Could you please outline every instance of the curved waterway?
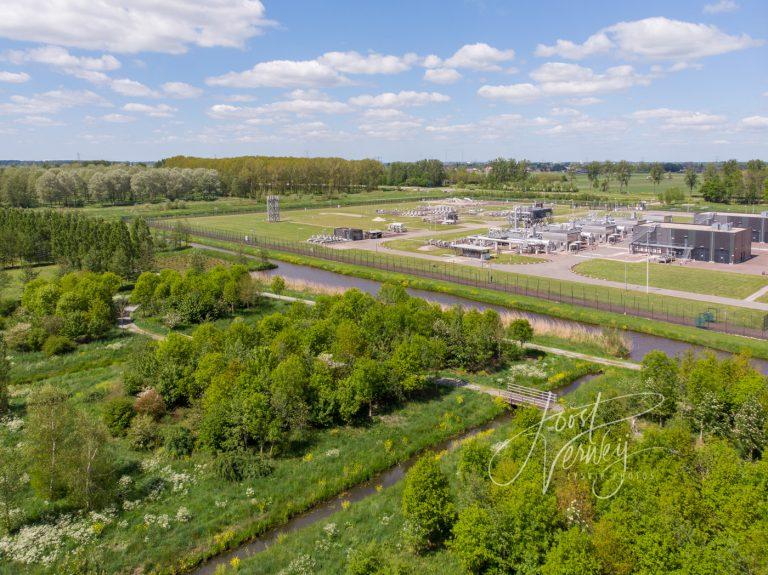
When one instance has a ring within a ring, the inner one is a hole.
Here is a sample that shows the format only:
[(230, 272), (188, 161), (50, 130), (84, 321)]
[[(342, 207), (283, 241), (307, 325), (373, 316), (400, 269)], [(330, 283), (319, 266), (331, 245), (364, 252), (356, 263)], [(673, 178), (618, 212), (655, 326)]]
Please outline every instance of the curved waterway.
[[(349, 289), (354, 288), (375, 295), (381, 287), (381, 282), (336, 273), (307, 266), (293, 264), (280, 261), (274, 261), (278, 268), (264, 272), (268, 275), (280, 275), (286, 279), (299, 280), (330, 287)], [(630, 359), (639, 362), (651, 350), (661, 350), (671, 356), (681, 355), (691, 349), (696, 354), (706, 351), (712, 352), (721, 357), (732, 355), (726, 352), (671, 339), (627, 330), (625, 333), (632, 343)], [(510, 312), (511, 308), (476, 301), (447, 294), (409, 288), (407, 291), (413, 296), (444, 305), (460, 305), (465, 308), (482, 310), (493, 309), (499, 312)], [(576, 326), (596, 333), (600, 333), (600, 328), (590, 324), (514, 309), (515, 313), (533, 319), (541, 319), (557, 325)], [(768, 375), (768, 360), (752, 359), (753, 367)]]
[[(342, 493), (330, 500), (319, 504), (308, 511), (295, 517), (282, 525), (235, 549), (213, 558), (192, 571), (193, 575), (214, 575), (218, 566), (228, 564), (235, 557), (242, 559), (252, 556), (266, 550), (282, 536), (310, 526), (329, 517), (343, 509), (342, 502), (356, 503), (378, 493), (377, 487), (389, 488), (402, 480), (405, 474), (424, 452), (421, 452), (388, 469), (368, 481), (359, 484)], [(448, 439), (427, 448), (437, 452), (456, 449), (463, 441), (485, 431), (499, 427), (510, 420), (514, 412), (506, 412), (488, 423), (475, 427), (454, 438)]]
[[(216, 568), (227, 564), (236, 557), (241, 559), (250, 557), (266, 550), (281, 537), (312, 525), (327, 518), (343, 509), (342, 503), (346, 501), (353, 503), (361, 501), (377, 493), (379, 486), (385, 488), (392, 486), (399, 482), (423, 453), (422, 451), (382, 472), (370, 480), (359, 484), (331, 499), (319, 504), (302, 514), (250, 541), (232, 550), (216, 556), (192, 571), (192, 575), (215, 575)], [(508, 411), (488, 422), (465, 431), (457, 437), (447, 439), (425, 449), (438, 452), (446, 450), (450, 451), (455, 449), (465, 440), (485, 431), (498, 428), (509, 421), (513, 417), (514, 411)], [(561, 397), (574, 391), (584, 384), (599, 376), (599, 374), (588, 374), (557, 390), (557, 395)]]
[[(358, 502), (377, 493), (377, 486), (389, 487), (399, 482), (421, 454), (417, 454), (390, 468), (368, 481), (359, 484), (281, 525), (229, 552), (216, 556), (192, 571), (196, 575), (214, 575), (217, 567), (228, 564), (235, 557), (246, 558), (264, 551), (277, 541), (280, 536), (294, 532), (314, 524), (327, 518), (341, 510), (343, 501)], [(305, 266), (275, 261), (279, 268), (265, 272), (269, 275), (279, 275), (287, 279), (307, 281), (319, 285), (347, 289), (356, 288), (375, 295), (381, 286), (381, 282), (354, 277)], [(728, 353), (661, 337), (626, 331), (627, 336), (632, 340), (632, 359), (639, 361), (651, 350), (659, 349), (670, 355), (678, 355), (692, 348), (694, 352), (713, 351), (720, 356), (727, 357)], [(482, 310), (493, 309), (500, 312), (509, 311), (509, 308), (475, 301), (446, 294), (414, 289), (407, 289), (411, 295), (433, 302), (448, 305), (455, 305)], [(462, 441), (486, 430), (498, 428), (509, 420), (513, 414), (508, 412), (485, 424), (466, 431), (458, 437), (443, 441), (428, 448), (438, 451), (455, 449)], [(598, 333), (600, 328), (587, 324), (528, 312), (514, 311), (530, 318), (541, 319), (568, 326), (578, 326)], [(559, 396), (567, 395), (599, 375), (589, 373), (557, 391)], [(753, 365), (768, 375), (768, 361), (755, 359)]]

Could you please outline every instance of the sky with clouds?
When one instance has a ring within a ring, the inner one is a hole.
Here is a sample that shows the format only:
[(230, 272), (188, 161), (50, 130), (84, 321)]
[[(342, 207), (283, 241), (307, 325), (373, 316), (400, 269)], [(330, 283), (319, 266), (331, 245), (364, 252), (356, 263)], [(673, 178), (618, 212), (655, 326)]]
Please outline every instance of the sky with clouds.
[(100, 0), (8, 0), (0, 4), (0, 159), (154, 160), (172, 155), (336, 155), (350, 158), (375, 157), (388, 161), (432, 157), (450, 161), (484, 160), (504, 156), (541, 161), (608, 159), (665, 160), (768, 159), (768, 4), (763, 0), (589, 1), (392, 0), (388, 2), (268, 0)]

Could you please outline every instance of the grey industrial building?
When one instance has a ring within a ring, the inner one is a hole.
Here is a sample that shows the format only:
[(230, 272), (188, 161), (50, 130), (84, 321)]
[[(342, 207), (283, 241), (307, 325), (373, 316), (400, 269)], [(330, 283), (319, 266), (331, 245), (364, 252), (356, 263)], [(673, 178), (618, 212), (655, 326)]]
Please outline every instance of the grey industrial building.
[(571, 244), (580, 240), (580, 230), (567, 224), (563, 224), (559, 225), (552, 225), (541, 231), (540, 235), (541, 239), (549, 241), (558, 249), (568, 249)]
[(722, 263), (739, 263), (751, 258), (751, 230), (744, 228), (738, 228), (728, 224), (718, 224), (708, 225), (663, 222), (659, 223), (648, 223), (636, 226), (633, 231), (629, 250), (633, 253), (645, 253), (671, 255), (695, 260)]
[(707, 225), (714, 223), (719, 223), (730, 224), (736, 228), (745, 228), (751, 231), (751, 238), (753, 242), (768, 242), (768, 210), (758, 214), (715, 212), (707, 212), (699, 213), (694, 215), (694, 223), (698, 224)]
[(357, 241), (364, 239), (364, 234), (362, 229), (344, 227), (335, 228), (333, 234), (334, 236), (343, 238), (348, 240)]

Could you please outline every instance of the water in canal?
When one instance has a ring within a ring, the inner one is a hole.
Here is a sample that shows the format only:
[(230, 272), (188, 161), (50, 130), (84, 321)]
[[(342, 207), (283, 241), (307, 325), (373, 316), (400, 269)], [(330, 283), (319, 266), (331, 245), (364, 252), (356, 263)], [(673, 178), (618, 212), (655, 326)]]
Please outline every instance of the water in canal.
[[(287, 279), (304, 281), (336, 288), (355, 288), (371, 294), (376, 294), (381, 286), (381, 282), (331, 272), (312, 267), (276, 261), (278, 268), (266, 272), (267, 275), (279, 275)], [(722, 357), (727, 357), (729, 353), (694, 345), (684, 342), (657, 336), (629, 331), (625, 331), (626, 335), (632, 342), (630, 359), (639, 362), (651, 350), (661, 350), (671, 356), (677, 356), (691, 349), (696, 353), (711, 351)], [(502, 306), (484, 303), (446, 294), (409, 288), (408, 292), (413, 296), (445, 305), (455, 305), (482, 310), (491, 309), (501, 312), (507, 312), (511, 310)], [(599, 327), (574, 321), (518, 310), (514, 312), (530, 318), (543, 319), (556, 324), (576, 326), (596, 332), (600, 331)], [(753, 366), (768, 375), (768, 360), (752, 359)]]

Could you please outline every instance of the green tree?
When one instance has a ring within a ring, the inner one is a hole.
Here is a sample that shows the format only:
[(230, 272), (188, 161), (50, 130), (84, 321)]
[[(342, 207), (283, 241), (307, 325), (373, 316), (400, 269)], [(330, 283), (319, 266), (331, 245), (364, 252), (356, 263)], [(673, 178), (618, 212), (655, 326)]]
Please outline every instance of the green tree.
[(560, 532), (557, 536), (554, 544), (547, 554), (541, 569), (541, 575), (600, 575), (603, 571), (594, 551), (590, 536), (579, 528), (575, 527), (569, 530)]
[(30, 474), (32, 485), (38, 494), (46, 500), (53, 501), (66, 495), (69, 467), (77, 441), (76, 429), (79, 423), (65, 393), (49, 384), (31, 392), (28, 402), (28, 417), (26, 427), (26, 443)]
[(743, 455), (751, 459), (760, 457), (768, 443), (768, 436), (766, 410), (756, 399), (750, 398), (741, 405), (734, 415), (733, 420), (733, 436)]
[(690, 166), (686, 168), (684, 176), (685, 182), (688, 188), (691, 195), (692, 195), (696, 186), (698, 182), (698, 175), (693, 168)]
[(716, 168), (713, 164), (708, 164), (705, 169), (703, 176), (703, 181), (700, 190), (705, 200), (710, 202), (727, 203), (729, 199), (727, 193), (726, 188)]
[(521, 347), (533, 338), (534, 332), (533, 328), (528, 320), (523, 318), (519, 318), (511, 322), (507, 329), (507, 334), (510, 339), (519, 342)]
[(768, 183), (768, 170), (765, 163), (761, 160), (755, 159), (747, 162), (747, 167), (744, 178), (745, 193), (744, 198), (746, 203), (757, 203), (763, 196), (765, 188)]
[(7, 411), (9, 407), (9, 390), (11, 365), (7, 355), (7, 347), (3, 337), (0, 333), (0, 416), (4, 415)]
[(654, 187), (654, 191), (661, 182), (664, 176), (664, 168), (662, 164), (658, 163), (653, 163), (650, 168), (649, 172), (650, 178), (652, 182)]
[(405, 522), (405, 531), (408, 544), (417, 551), (426, 551), (440, 546), (448, 537), (456, 516), (455, 507), (451, 496), (448, 479), (440, 467), (438, 460), (431, 454), (427, 454), (418, 460), (405, 476), (402, 500), (402, 511)]
[(471, 505), (461, 510), (453, 530), (453, 538), (448, 545), (453, 554), (457, 556), (461, 564), (469, 573), (478, 574), (504, 572), (500, 568), (504, 562), (498, 548), (500, 541), (496, 525), (487, 509), (476, 505)]
[(653, 350), (644, 357), (642, 362), (641, 379), (643, 383), (643, 390), (658, 394), (660, 398), (650, 398), (647, 403), (652, 404), (661, 403), (653, 412), (663, 421), (671, 417), (676, 412), (680, 384), (678, 367), (675, 360), (667, 356), (663, 351)]
[(76, 433), (76, 445), (73, 449), (69, 463), (67, 477), (68, 491), (72, 498), (81, 508), (90, 509), (99, 507), (110, 501), (116, 484), (117, 474), (113, 462), (115, 457), (110, 451), (108, 436), (103, 426), (80, 415)]
[(632, 174), (632, 166), (627, 160), (621, 160), (616, 166), (616, 174), (617, 180), (619, 184), (620, 191), (626, 193)]
[(741, 169), (737, 160), (732, 159), (725, 162), (722, 169), (722, 182), (725, 189), (725, 195), (729, 200), (732, 199), (738, 202), (745, 202), (745, 189), (743, 177)]
[(602, 167), (600, 162), (592, 161), (586, 165), (586, 172), (588, 180), (594, 189), (598, 189), (600, 182), (599, 180)]
[(23, 461), (15, 447), (10, 446), (0, 443), (0, 517), (6, 532), (10, 531), (13, 526), (13, 517), (12, 512), (20, 502), (21, 497), (26, 487), (22, 478), (25, 472)]

